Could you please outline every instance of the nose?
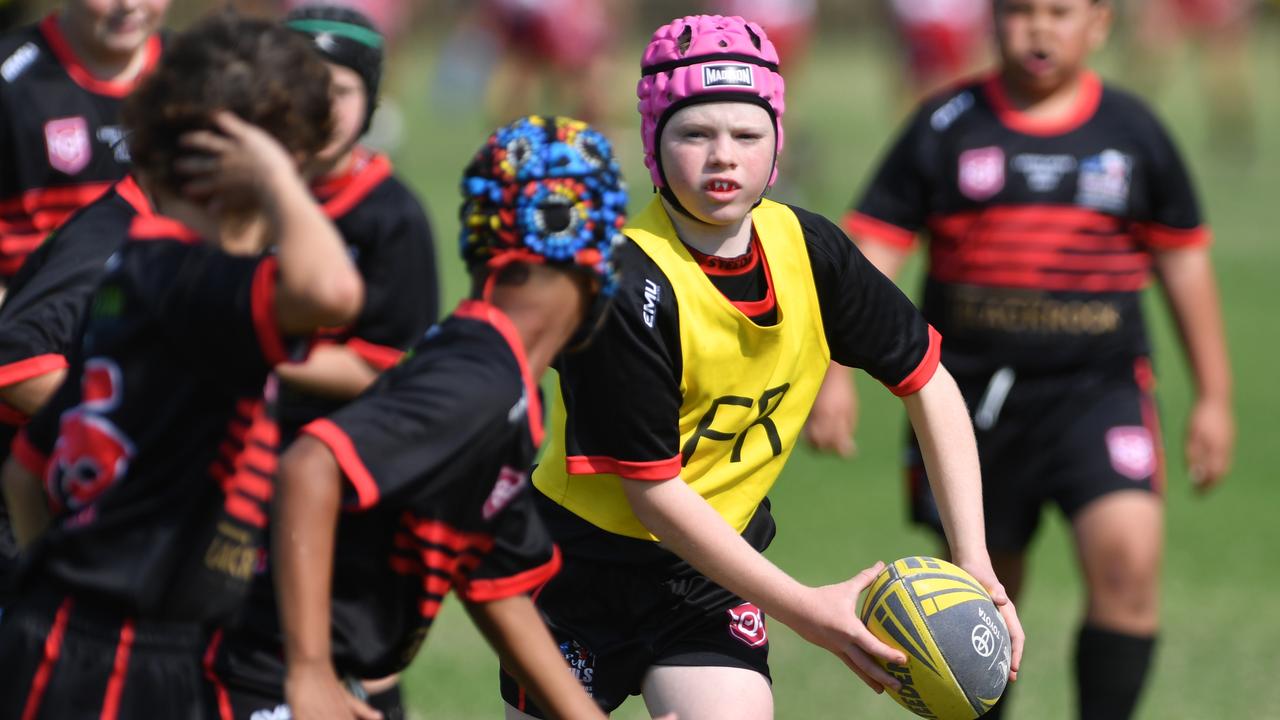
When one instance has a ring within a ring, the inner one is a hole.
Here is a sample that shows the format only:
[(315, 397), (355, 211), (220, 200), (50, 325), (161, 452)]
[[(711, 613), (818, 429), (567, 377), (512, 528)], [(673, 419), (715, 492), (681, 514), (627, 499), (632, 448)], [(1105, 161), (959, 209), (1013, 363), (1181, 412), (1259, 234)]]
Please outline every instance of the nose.
[(717, 133), (711, 142), (708, 163), (716, 167), (734, 167), (736, 163), (736, 155), (733, 140), (729, 133)]

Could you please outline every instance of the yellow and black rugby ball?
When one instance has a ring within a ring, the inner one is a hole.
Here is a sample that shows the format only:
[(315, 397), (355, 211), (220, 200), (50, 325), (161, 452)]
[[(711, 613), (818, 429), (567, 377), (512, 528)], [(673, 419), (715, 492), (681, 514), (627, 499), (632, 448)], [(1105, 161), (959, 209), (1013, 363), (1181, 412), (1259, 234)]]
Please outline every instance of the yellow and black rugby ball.
[(1007, 682), (1011, 653), (1008, 629), (986, 590), (971, 575), (955, 565), (930, 557), (905, 557), (887, 566), (868, 589), (861, 608), (860, 619), (876, 637), (906, 653), (906, 665), (881, 662), (883, 667), (902, 682), (902, 690), (885, 689), (898, 703), (921, 717), (943, 720), (970, 720), (984, 714), (1001, 698)]

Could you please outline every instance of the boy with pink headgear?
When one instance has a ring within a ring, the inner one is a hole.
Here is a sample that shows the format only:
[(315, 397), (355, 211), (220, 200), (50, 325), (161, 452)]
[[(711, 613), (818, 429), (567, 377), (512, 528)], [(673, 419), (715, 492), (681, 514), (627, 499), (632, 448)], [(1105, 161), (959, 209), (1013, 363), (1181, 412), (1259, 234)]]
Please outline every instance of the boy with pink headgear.
[[(551, 439), (533, 480), (544, 516), (563, 553), (563, 570), (535, 596), (566, 660), (603, 710), (612, 711), (630, 695), (643, 693), (649, 711), (682, 717), (772, 718), (766, 614), (832, 652), (875, 691), (899, 684), (873, 660), (906, 661), (902, 653), (874, 639), (856, 617), (857, 596), (884, 566), (879, 562), (845, 581), (822, 587), (806, 587), (761, 555), (776, 533), (767, 496), (801, 430), (830, 360), (863, 368), (901, 397), (924, 446), (956, 560), (990, 589), (1011, 630), (1014, 676), (1021, 656), (1022, 632), (1016, 615), (992, 569), (983, 537), (980, 479), (974, 442), (963, 400), (939, 358), (941, 338), (898, 290), (865, 259), (837, 226), (821, 216), (762, 197), (777, 177), (776, 161), (783, 144), (784, 87), (775, 50), (759, 25), (734, 16), (683, 17), (657, 30), (646, 50), (638, 90), (645, 158), (659, 195), (630, 223), (618, 254), (629, 270), (592, 346), (558, 359), (559, 385)], [(543, 716), (511, 678), (502, 678), (508, 718)]]

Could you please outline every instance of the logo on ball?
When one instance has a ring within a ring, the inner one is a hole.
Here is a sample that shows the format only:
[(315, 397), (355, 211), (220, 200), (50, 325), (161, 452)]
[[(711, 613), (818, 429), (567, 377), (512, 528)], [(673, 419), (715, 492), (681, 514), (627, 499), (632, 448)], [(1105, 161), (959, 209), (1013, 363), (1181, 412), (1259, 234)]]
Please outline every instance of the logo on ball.
[(975, 625), (971, 633), (971, 643), (974, 650), (982, 657), (989, 657), (994, 652), (995, 644), (992, 632), (990, 628), (982, 624)]

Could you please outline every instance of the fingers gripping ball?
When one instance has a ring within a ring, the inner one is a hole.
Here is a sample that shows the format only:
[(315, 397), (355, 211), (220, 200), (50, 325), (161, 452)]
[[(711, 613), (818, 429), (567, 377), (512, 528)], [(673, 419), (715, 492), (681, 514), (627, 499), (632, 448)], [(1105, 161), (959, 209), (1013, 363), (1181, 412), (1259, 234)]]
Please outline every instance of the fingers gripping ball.
[(877, 638), (904, 651), (908, 659), (904, 666), (881, 661), (882, 666), (902, 682), (900, 691), (888, 690), (894, 700), (921, 717), (943, 720), (968, 720), (986, 713), (1002, 696), (1008, 678), (1011, 650), (1008, 629), (987, 592), (971, 575), (955, 565), (931, 557), (907, 557), (888, 565), (867, 590), (860, 612), (861, 620)]

